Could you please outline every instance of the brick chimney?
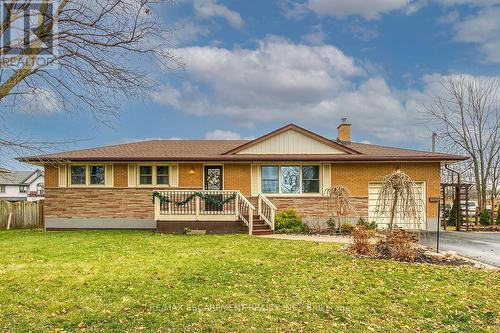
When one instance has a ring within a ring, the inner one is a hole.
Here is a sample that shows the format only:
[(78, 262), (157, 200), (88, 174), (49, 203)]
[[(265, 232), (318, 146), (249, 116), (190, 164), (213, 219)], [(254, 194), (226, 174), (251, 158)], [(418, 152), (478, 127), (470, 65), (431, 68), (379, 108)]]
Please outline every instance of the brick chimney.
[(338, 131), (338, 133), (337, 140), (341, 142), (349, 142), (351, 141), (350, 136), (350, 130), (351, 124), (347, 123), (347, 118), (342, 118), (341, 120), (341, 124), (337, 127)]

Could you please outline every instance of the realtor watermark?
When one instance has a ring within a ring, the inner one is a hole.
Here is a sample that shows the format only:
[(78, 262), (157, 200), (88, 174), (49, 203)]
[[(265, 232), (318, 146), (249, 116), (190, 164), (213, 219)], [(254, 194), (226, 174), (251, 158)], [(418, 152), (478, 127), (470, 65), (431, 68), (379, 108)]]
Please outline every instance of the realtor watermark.
[(262, 312), (282, 311), (293, 312), (308, 312), (331, 313), (345, 313), (349, 311), (346, 307), (342, 306), (327, 304), (302, 304), (298, 305), (276, 304), (263, 304), (241, 303), (213, 304), (172, 304), (153, 304), (149, 306), (149, 309), (156, 312), (178, 312), (182, 311), (193, 312), (229, 312), (234, 311), (239, 312), (243, 311)]
[(46, 67), (53, 64), (57, 58), (58, 54), (57, 42), (58, 24), (56, 13), (59, 2), (58, 0), (32, 0), (28, 1), (2, 0), (0, 4), (0, 22), (2, 29), (0, 39), (0, 68), (42, 67)]

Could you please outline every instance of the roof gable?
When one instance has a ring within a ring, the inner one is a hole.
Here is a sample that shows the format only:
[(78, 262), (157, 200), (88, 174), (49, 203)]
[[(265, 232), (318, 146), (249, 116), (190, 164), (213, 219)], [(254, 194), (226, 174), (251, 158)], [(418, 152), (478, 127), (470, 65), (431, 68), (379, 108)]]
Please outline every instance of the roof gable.
[(236, 154), (240, 155), (247, 154), (272, 154), (276, 155), (287, 154), (307, 154), (311, 155), (318, 154), (328, 155), (333, 154), (359, 154), (353, 149), (348, 148), (336, 142), (304, 129), (293, 124), (291, 124), (242, 145), (230, 151), (225, 154)]

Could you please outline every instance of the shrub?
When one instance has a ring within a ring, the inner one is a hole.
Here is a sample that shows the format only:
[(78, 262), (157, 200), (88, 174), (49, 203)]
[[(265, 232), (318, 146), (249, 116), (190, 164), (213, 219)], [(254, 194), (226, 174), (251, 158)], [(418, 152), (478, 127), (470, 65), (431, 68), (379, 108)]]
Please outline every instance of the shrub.
[(277, 213), (275, 217), (275, 232), (280, 233), (284, 233), (288, 234), (295, 233), (301, 233), (307, 231), (307, 226), (303, 223), (301, 219), (294, 210), (285, 210)]
[(368, 222), (362, 217), (360, 217), (357, 222), (358, 227), (359, 226), (362, 226), (366, 228), (367, 229), (371, 230), (375, 230), (377, 227), (376, 221)]
[(377, 243), (375, 247), (377, 252), (382, 256), (387, 258), (391, 258), (403, 261), (407, 261), (412, 262), (416, 259), (420, 252), (416, 245), (417, 241), (415, 235), (409, 232), (402, 230), (397, 229), (393, 231), (387, 235), (386, 239), (381, 240)]
[(311, 220), (306, 223), (308, 231), (307, 229), (307, 231), (312, 234), (319, 234), (326, 233), (329, 229), (329, 228), (325, 223), (324, 221), (320, 220)]
[(341, 224), (340, 228), (342, 233), (346, 233), (350, 234), (352, 231), (354, 227), (352, 224), (345, 222)]
[(492, 219), (490, 211), (486, 209), (485, 208), (481, 214), (480, 219), (479, 221), (481, 225), (483, 225), (487, 226), (492, 224)]
[(448, 225), (452, 226), (456, 226), (456, 220), (457, 210), (456, 205), (454, 202), (450, 210), (448, 218)]
[(353, 240), (353, 244), (351, 248), (356, 254), (365, 255), (373, 255), (375, 251), (374, 244), (370, 243), (370, 239), (373, 235), (373, 231), (369, 230), (365, 227), (361, 225), (356, 225), (352, 230)]
[(329, 228), (332, 229), (336, 229), (337, 227), (337, 220), (334, 218), (329, 218), (326, 222)]

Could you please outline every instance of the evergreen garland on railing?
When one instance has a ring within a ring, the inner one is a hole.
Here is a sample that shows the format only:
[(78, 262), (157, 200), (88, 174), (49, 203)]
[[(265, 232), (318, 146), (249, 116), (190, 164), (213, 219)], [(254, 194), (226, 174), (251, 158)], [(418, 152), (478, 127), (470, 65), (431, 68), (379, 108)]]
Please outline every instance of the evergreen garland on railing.
[(159, 199), (161, 204), (173, 203), (177, 206), (182, 206), (192, 201), (195, 197), (199, 197), (203, 200), (210, 205), (223, 207), (227, 203), (235, 199), (236, 197), (236, 193), (234, 193), (230, 196), (225, 199), (221, 200), (216, 199), (211, 195), (207, 195), (200, 192), (195, 192), (186, 197), (184, 200), (176, 202), (171, 200), (169, 197), (157, 191), (153, 191), (153, 204), (156, 197), (160, 198)]

